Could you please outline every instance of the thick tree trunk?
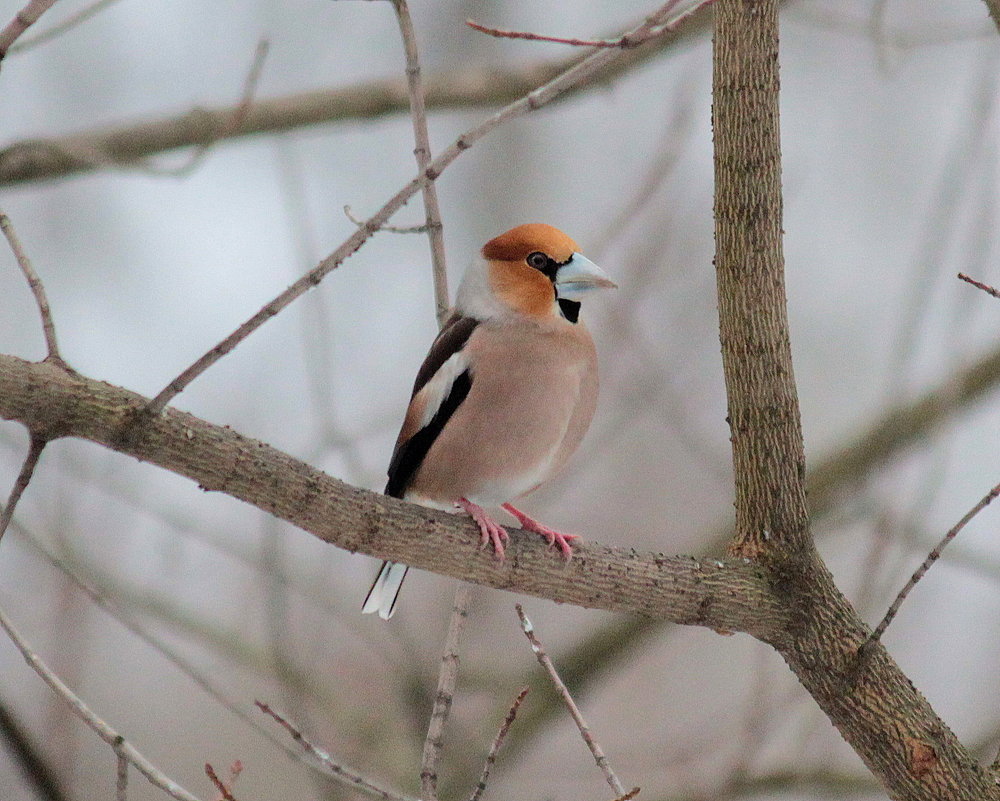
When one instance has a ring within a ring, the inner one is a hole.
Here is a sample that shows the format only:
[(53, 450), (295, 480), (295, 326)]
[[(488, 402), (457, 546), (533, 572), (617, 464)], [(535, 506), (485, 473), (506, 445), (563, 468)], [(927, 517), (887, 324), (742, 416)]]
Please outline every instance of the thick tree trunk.
[(774, 593), (783, 599), (794, 621), (773, 643), (813, 697), (895, 800), (991, 799), (1000, 797), (993, 775), (979, 767), (878, 643), (861, 657), (858, 652), (869, 631), (837, 588), (814, 548), (810, 533), (804, 486), (804, 450), (791, 355), (784, 283), (779, 115), (777, 0), (720, 0), (716, 4), (713, 83), (713, 118), (716, 178), (716, 262), (721, 340), (734, 464), (736, 533), (730, 550), (769, 568)]

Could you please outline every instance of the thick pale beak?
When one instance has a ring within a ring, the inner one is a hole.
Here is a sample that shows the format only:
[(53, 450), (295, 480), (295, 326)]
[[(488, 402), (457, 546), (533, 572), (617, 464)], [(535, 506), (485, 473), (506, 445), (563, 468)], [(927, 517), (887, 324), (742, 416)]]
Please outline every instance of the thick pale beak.
[(594, 289), (618, 287), (595, 263), (578, 253), (574, 253), (569, 261), (561, 266), (556, 273), (555, 284), (560, 298), (574, 299), (581, 296)]

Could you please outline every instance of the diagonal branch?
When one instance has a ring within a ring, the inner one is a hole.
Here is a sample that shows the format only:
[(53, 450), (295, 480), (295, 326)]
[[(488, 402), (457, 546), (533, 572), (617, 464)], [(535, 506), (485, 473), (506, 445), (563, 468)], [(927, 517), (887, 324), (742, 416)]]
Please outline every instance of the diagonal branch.
[(943, 550), (979, 512), (986, 508), (1000, 493), (1000, 483), (994, 487), (955, 524), (935, 546), (899, 592), (881, 620), (869, 637), (863, 648), (867, 649), (871, 643), (881, 638), (885, 631), (897, 614), (903, 602), (915, 586), (923, 577), (934, 563), (939, 559)]
[(510, 708), (506, 717), (492, 743), (488, 753), (479, 779), (468, 801), (479, 801), (486, 789), (492, 767), (511, 727), (515, 720), (522, 703), (530, 691), (530, 687), (523, 687), (516, 697)]
[(30, 0), (0, 32), (0, 63), (14, 42), (54, 4), (56, 0)]
[(178, 801), (198, 801), (200, 800), (168, 777), (116, 731), (100, 718), (54, 674), (14, 627), (4, 612), (0, 609), (0, 625), (17, 648), (27, 663), (60, 698), (71, 707), (72, 711), (122, 758), (132, 764), (154, 785)]
[[(541, 108), (572, 87), (587, 80), (604, 67), (618, 60), (623, 50), (602, 50), (588, 56), (554, 78), (462, 134), (412, 180), (391, 198), (344, 242), (316, 267), (304, 275), (176, 377), (150, 402), (145, 411), (146, 416), (156, 416), (195, 379), (261, 326), (322, 280), (362, 246), (382, 225), (418, 191), (432, 182), (463, 152), (502, 124)], [(671, 0), (626, 34), (641, 39), (649, 36), (667, 22), (675, 0)]]
[(34, 269), (18, 237), (8, 216), (0, 211), (0, 229), (6, 238), (13, 253), (35, 299), (41, 319), (44, 336), (47, 348), (47, 359), (55, 362), (62, 366), (66, 366), (60, 354), (57, 341), (53, 319), (43, 283)]
[[(947, 376), (923, 395), (907, 403), (891, 408), (840, 447), (821, 458), (807, 471), (807, 486), (811, 514), (816, 518), (830, 514), (844, 495), (869, 479), (905, 450), (924, 441), (935, 431), (996, 390), (1000, 380), (1000, 348), (996, 348), (972, 363)], [(557, 656), (566, 685), (578, 697), (600, 682), (605, 673), (655, 637), (664, 637), (669, 631), (666, 621), (649, 618), (614, 618)], [(540, 693), (537, 702), (522, 712), (524, 724), (511, 735), (508, 750), (518, 754), (543, 731), (543, 724), (562, 710), (556, 699)], [(733, 536), (732, 525), (724, 523), (705, 533), (706, 553), (722, 553)]]
[(606, 780), (618, 797), (625, 795), (626, 791), (611, 766), (607, 758), (582, 715), (580, 710), (534, 631), (533, 626), (525, 614), (520, 604), (514, 604), (523, 631), (530, 643), (537, 660), (545, 670), (578, 728), (582, 737), (592, 754), (597, 765), (604, 775)]
[(146, 397), (42, 363), (32, 363), (0, 354), (0, 418), (22, 422), (32, 433), (49, 438), (68, 436), (86, 439), (190, 478), (205, 490), (222, 492), (253, 505), (339, 547), (406, 564), (475, 583), (592, 608), (599, 608), (726, 630), (750, 632), (767, 641), (777, 636), (788, 621), (788, 612), (770, 592), (760, 567), (740, 559), (704, 561), (609, 547), (596, 543), (581, 543), (569, 564), (553, 555), (539, 539), (512, 530), (509, 556), (502, 564), (480, 547), (478, 530), (472, 521), (350, 486), (264, 444), (171, 408), (136, 434), (127, 435), (134, 415), (148, 403)]
[(264, 702), (255, 699), (255, 706), (282, 726), (301, 747), (326, 771), (348, 786), (358, 791), (386, 801), (418, 801), (388, 790), (372, 783), (353, 770), (335, 762), (327, 752), (313, 744), (296, 726)]
[(20, 499), (32, 478), (42, 452), (47, 444), (48, 440), (42, 437), (31, 436), (28, 453), (25, 458), (18, 476), (13, 486), (7, 502), (0, 512), (0, 538), (1, 540), (11, 522), (18, 503)]
[[(285, 131), (322, 123), (375, 119), (409, 111), (409, 97), (406, 80), (384, 79), (361, 83), (348, 87), (309, 92), (256, 101), (236, 128), (226, 133), (237, 107), (199, 108), (186, 113), (105, 129), (92, 130), (52, 139), (29, 139), (13, 143), (0, 151), (0, 185), (54, 178), (111, 166), (128, 166), (160, 152), (245, 136)], [(489, 108), (510, 103), (578, 64), (583, 57), (576, 56), (509, 68), (465, 67), (432, 75), (425, 83), (427, 109), (434, 110)], [(710, 11), (703, 7), (676, 32), (668, 32), (642, 47), (619, 52), (620, 56), (566, 91), (564, 98), (584, 90), (606, 85), (658, 55), (706, 33), (710, 23)]]

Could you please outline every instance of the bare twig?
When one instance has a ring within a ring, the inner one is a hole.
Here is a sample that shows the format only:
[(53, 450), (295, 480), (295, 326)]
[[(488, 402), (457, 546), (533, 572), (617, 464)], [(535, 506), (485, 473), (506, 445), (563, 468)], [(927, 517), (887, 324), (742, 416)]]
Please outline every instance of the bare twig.
[[(25, 138), (0, 149), (0, 186), (62, 176), (102, 167), (127, 168), (156, 153), (218, 140), (218, 131), (232, 118), (233, 107), (196, 108), (183, 113), (115, 127), (84, 131), (57, 138)], [(315, 124), (376, 119), (409, 111), (409, 98), (405, 80), (390, 78), (360, 82), (354, 85), (257, 100), (233, 137), (292, 130)], [(441, 71), (427, 77), (425, 84), (427, 108), (440, 110), (482, 108), (493, 109), (513, 101), (542, 84), (553, 79), (582, 59), (576, 52), (570, 57), (506, 66), (464, 64), (457, 69)], [(621, 57), (572, 86), (565, 96), (603, 86), (656, 57), (675, 44), (706, 34), (711, 19), (706, 6), (680, 30), (661, 37), (650, 46), (618, 52)]]
[(490, 36), (501, 38), (506, 38), (557, 43), (575, 46), (606, 48), (624, 48), (630, 46), (635, 46), (639, 43), (630, 43), (625, 41), (623, 36), (616, 39), (584, 39), (548, 36), (534, 33), (508, 30), (484, 26), (468, 18), (466, 25), (475, 30)]
[[(156, 416), (194, 380), (266, 322), (318, 283), (358, 249), (414, 194), (436, 178), (463, 152), (505, 122), (527, 114), (544, 106), (566, 91), (618, 59), (624, 51), (604, 49), (596, 52), (579, 61), (547, 83), (507, 106), (460, 136), (412, 180), (402, 188), (356, 231), (316, 267), (296, 281), (171, 381), (145, 408), (146, 415)], [(664, 24), (675, 0), (671, 0), (626, 35), (646, 36), (650, 31), (667, 32)], [(706, 0), (683, 15), (685, 19), (710, 0)], [(678, 20), (673, 20), (670, 26), (676, 27)]]
[(11, 45), (53, 5), (56, 0), (30, 0), (15, 16), (0, 33), (0, 62), (5, 57)]
[(37, 537), (15, 522), (14, 527), (20, 534), (23, 540), (42, 558), (66, 576), (90, 601), (110, 615), (132, 634), (158, 652), (170, 663), (185, 675), (210, 697), (241, 720), (255, 729), (291, 757), (314, 767), (312, 763), (303, 759), (300, 753), (287, 745), (242, 708), (231, 701), (211, 683), (209, 677), (166, 642), (138, 624), (126, 608), (130, 603), (111, 599), (103, 589), (98, 588), (80, 576), (77, 569), (70, 565), (65, 559), (55, 555), (42, 545)]
[(904, 600), (916, 584), (940, 556), (943, 549), (974, 517), (994, 500), (1000, 493), (1000, 484), (994, 487), (953, 526), (928, 555), (924, 561), (917, 569), (892, 603), (881, 621), (862, 646), (862, 650), (866, 649), (881, 637), (898, 612)]
[(30, 442), (29, 449), (24, 461), (22, 467), (9, 496), (7, 503), (0, 512), (0, 540), (9, 526), (17, 505), (24, 491), (30, 482), (42, 452), (48, 441), (44, 437), (32, 436)]
[(116, 731), (100, 718), (54, 674), (13, 626), (4, 611), (0, 608), (0, 624), (29, 665), (61, 699), (67, 703), (76, 715), (116, 752), (119, 758), (123, 758), (133, 765), (154, 785), (178, 801), (198, 801), (200, 800), (164, 774)]
[(499, 751), (515, 719), (521, 704), (529, 693), (530, 687), (524, 687), (516, 697), (489, 750), (480, 778), (473, 793), (468, 801), (479, 801), (486, 788), (491, 769), (496, 760)]
[[(400, 234), (420, 234), (429, 231), (427, 224), (425, 224), (410, 226), (395, 226), (383, 225), (379, 230), (384, 232)], [(367, 222), (355, 216), (350, 205), (344, 205), (344, 212), (348, 219), (360, 228), (364, 227)]]
[(467, 617), (471, 586), (461, 581), (456, 588), (451, 616), (442, 655), (437, 688), (423, 749), (421, 768), (421, 784), (423, 801), (437, 800), (437, 769), (443, 745), (443, 733), (452, 705), (459, 663), (459, 644)]
[(963, 273), (958, 273), (958, 278), (986, 292), (996, 298), (1000, 298), (1000, 291), (992, 286), (978, 281)]
[(127, 801), (128, 771), (128, 760), (119, 753), (117, 759), (116, 786), (116, 801)]
[(232, 794), (230, 789), (218, 776), (210, 763), (205, 763), (205, 771), (207, 776), (219, 792), (221, 801), (236, 801)]
[[(636, 47), (666, 31), (673, 31), (689, 16), (703, 7), (711, 4), (715, 0), (705, 0), (705, 2), (697, 3), (690, 9), (673, 19), (667, 19), (642, 32), (631, 31), (615, 39), (585, 39), (549, 36), (528, 32), (508, 30), (484, 26), (472, 20), (466, 20), (466, 25), (484, 34), (499, 38), (506, 38), (555, 43), (584, 47), (629, 49)], [(671, 0), (658, 10), (656, 14), (666, 19), (678, 4), (680, 0)]]
[(42, 282), (33, 268), (8, 216), (0, 211), (0, 228), (5, 236), (22, 272), (26, 279), (34, 297), (40, 313), (47, 350), (47, 359), (61, 366), (66, 366), (60, 355), (50, 308)]
[(8, 48), (8, 55), (24, 51), (49, 41), (69, 31), (90, 19), (119, 0), (97, 0), (58, 23), (26, 39), (20, 40)]
[[(406, 0), (391, 0), (397, 18), (404, 47), (406, 63), (406, 72), (415, 145), (414, 153), (419, 171), (425, 171), (432, 160), (426, 116), (425, 101), (416, 37)], [(435, 184), (432, 179), (423, 187), (422, 192), (426, 221), (425, 225), (430, 245), (437, 321), (439, 325), (443, 325), (449, 313), (449, 295), (447, 281), (443, 228)]]
[(333, 776), (351, 786), (355, 789), (386, 801), (419, 801), (417, 800), (379, 787), (353, 771), (342, 766), (335, 762), (329, 754), (312, 743), (303, 735), (299, 729), (265, 703), (255, 699), (255, 705), (263, 712), (271, 717), (278, 723), (311, 755)]
[(593, 755), (598, 766), (604, 774), (607, 781), (618, 797), (626, 795), (626, 790), (613, 771), (603, 751), (593, 735), (583, 716), (536, 635), (530, 621), (526, 616), (520, 604), (516, 604), (515, 608), (521, 622), (521, 626), (539, 662), (546, 671), (577, 725), (584, 740)]

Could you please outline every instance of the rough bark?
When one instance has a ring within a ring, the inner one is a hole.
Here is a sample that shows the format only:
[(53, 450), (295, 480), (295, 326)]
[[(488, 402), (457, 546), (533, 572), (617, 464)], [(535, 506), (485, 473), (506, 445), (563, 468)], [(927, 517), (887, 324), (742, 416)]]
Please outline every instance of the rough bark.
[(586, 541), (574, 546), (574, 557), (568, 564), (536, 535), (514, 531), (504, 563), (479, 546), (479, 531), (469, 519), (431, 510), (351, 486), (265, 444), (171, 408), (153, 419), (141, 413), (149, 399), (110, 384), (96, 381), (45, 362), (35, 363), (0, 355), (0, 418), (21, 422), (35, 435), (47, 439), (71, 436), (89, 440), (192, 479), (205, 491), (219, 491), (251, 504), (346, 550), (394, 560), (471, 582), (573, 604), (770, 637), (787, 625), (787, 612), (772, 598), (761, 569), (741, 559), (699, 561), (691, 558), (617, 549)]
[(914, 801), (937, 799), (990, 799), (1000, 797), (994, 778), (973, 759), (879, 644), (859, 655), (869, 631), (835, 585), (812, 543), (804, 488), (805, 460), (791, 354), (784, 285), (779, 121), (778, 28), (776, 0), (719, 0), (715, 7), (713, 114), (716, 179), (716, 261), (721, 338), (735, 474), (736, 533), (730, 550), (768, 566), (775, 594), (783, 598), (794, 619), (779, 638), (771, 641), (805, 687), (893, 798)]

